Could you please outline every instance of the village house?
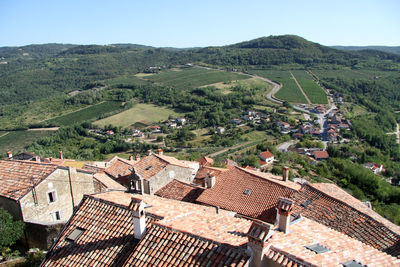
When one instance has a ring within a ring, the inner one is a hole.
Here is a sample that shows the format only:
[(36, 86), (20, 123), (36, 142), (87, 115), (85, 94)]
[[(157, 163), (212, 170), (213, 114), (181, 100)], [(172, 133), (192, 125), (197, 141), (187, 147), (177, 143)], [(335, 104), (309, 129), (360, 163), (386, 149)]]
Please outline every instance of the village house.
[(366, 163), (365, 162), (364, 167), (371, 170), (374, 174), (378, 174), (384, 170), (383, 167), (383, 165), (379, 164), (372, 163), (368, 162), (370, 163)]
[(30, 247), (38, 247), (46, 249), (52, 243), (52, 238), (56, 236), (64, 223), (69, 219), (72, 214), (74, 209), (80, 202), (84, 194), (95, 193), (95, 182), (93, 178), (93, 172), (53, 164), (41, 163), (32, 161), (0, 160), (0, 207), (8, 211), (15, 219), (24, 221), (26, 224), (26, 241)]
[(313, 156), (315, 160), (319, 161), (320, 160), (324, 160), (329, 159), (329, 155), (327, 151), (321, 151), (317, 150), (319, 151), (314, 151), (312, 152), (312, 156)]
[(148, 195), (140, 195), (114, 191), (85, 197), (52, 248), (48, 252), (41, 266), (69, 266), (73, 265), (102, 266), (247, 266), (255, 267), (274, 266), (395, 266), (400, 264), (400, 259), (392, 256), (315, 221), (295, 214), (296, 202), (287, 198), (279, 198), (273, 210), (276, 214), (276, 222), (271, 224), (234, 217), (232, 213), (219, 209)]
[(155, 126), (149, 126), (148, 129), (151, 129), (149, 130), (153, 133), (161, 133), (161, 127), (157, 125), (153, 125)]
[(274, 160), (274, 155), (268, 150), (263, 152), (262, 152), (258, 154), (259, 159), (260, 158), (259, 162), (261, 169), (262, 169), (270, 165)]
[(221, 126), (218, 126), (216, 129), (215, 133), (220, 134), (224, 134), (225, 130), (225, 128)]

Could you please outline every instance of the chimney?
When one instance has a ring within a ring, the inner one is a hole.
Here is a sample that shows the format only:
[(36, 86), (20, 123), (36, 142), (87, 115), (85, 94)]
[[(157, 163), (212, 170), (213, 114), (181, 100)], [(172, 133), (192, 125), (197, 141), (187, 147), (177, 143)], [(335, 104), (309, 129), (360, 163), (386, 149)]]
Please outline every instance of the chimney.
[(153, 151), (152, 153), (152, 150), (148, 150), (147, 153), (148, 156), (152, 155)]
[(283, 168), (283, 181), (288, 181), (289, 177), (289, 167), (285, 166)]
[(158, 150), (158, 155), (163, 155), (163, 151), (160, 147)]
[(131, 198), (131, 201), (129, 205), (129, 209), (130, 209), (132, 214), (134, 225), (134, 238), (138, 240), (142, 239), (146, 231), (146, 224), (145, 213), (144, 209), (146, 205), (143, 200), (135, 198)]
[(59, 159), (63, 159), (63, 156), (62, 151), (59, 151)]
[(131, 154), (129, 157), (129, 161), (133, 161), (133, 156)]
[(248, 245), (247, 249), (250, 251), (251, 255), (249, 267), (259, 267), (264, 266), (264, 259), (266, 251), (268, 250), (270, 246), (269, 241), (272, 236), (273, 232), (273, 225), (266, 223), (262, 222), (254, 221), (251, 226), (248, 233)]
[(136, 161), (140, 161), (140, 154), (138, 154), (140, 153), (136, 154), (135, 159)]
[(288, 233), (290, 229), (290, 219), (293, 207), (293, 201), (289, 199), (285, 198), (280, 198), (278, 204), (278, 212), (277, 217), (279, 228), (279, 230), (285, 233)]
[(14, 156), (12, 156), (12, 152), (10, 151), (8, 151), (7, 154), (8, 159), (10, 159)]
[(216, 182), (216, 178), (215, 176), (211, 176), (211, 174), (207, 173), (205, 179), (205, 187), (208, 188), (213, 188)]

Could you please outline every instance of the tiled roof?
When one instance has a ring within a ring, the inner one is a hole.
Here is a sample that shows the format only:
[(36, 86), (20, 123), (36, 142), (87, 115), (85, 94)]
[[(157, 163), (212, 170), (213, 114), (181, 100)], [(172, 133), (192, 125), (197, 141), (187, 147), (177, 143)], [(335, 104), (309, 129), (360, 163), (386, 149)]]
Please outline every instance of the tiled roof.
[(158, 190), (155, 194), (161, 197), (165, 198), (172, 199), (194, 203), (198, 197), (204, 190), (204, 189), (197, 186), (194, 186), (184, 182), (174, 179), (169, 183), (165, 186)]
[[(240, 266), (246, 262), (249, 257), (245, 251), (239, 247), (247, 242), (246, 234), (251, 225), (250, 221), (229, 216), (227, 212), (221, 211), (217, 214), (215, 208), (201, 206), (189, 203), (166, 199), (149, 195), (135, 195), (117, 191), (110, 191), (105, 193), (97, 194), (85, 197), (55, 244), (48, 254), (43, 266), (121, 266), (125, 265), (144, 266), (146, 262), (155, 266), (160, 266), (167, 262), (180, 262), (184, 259), (193, 263), (220, 261), (224, 267), (230, 262), (235, 266)], [(146, 213), (146, 218), (150, 217), (161, 222), (154, 224), (147, 223), (148, 231), (138, 245), (133, 236), (134, 227), (131, 213), (128, 209), (132, 197), (143, 200), (147, 204)], [(77, 227), (84, 230), (81, 236), (74, 242), (65, 240)], [(161, 261), (154, 265), (153, 261), (157, 259)]]
[(118, 178), (119, 177), (128, 175), (132, 173), (133, 169), (133, 164), (130, 162), (121, 158), (116, 158), (115, 160), (114, 158), (111, 164), (111, 165), (104, 170), (107, 174), (114, 178)]
[[(114, 204), (94, 198), (89, 196), (85, 196), (77, 210), (71, 218), (56, 242), (51, 249), (42, 265), (43, 266), (108, 266), (112, 265), (117, 266), (122, 264), (127, 257), (130, 250), (137, 242), (133, 237), (134, 227), (131, 213), (127, 207)], [(81, 236), (73, 242), (65, 240), (77, 227), (84, 230)], [(152, 218), (147, 216), (149, 222)]]
[(210, 167), (206, 166), (202, 166), (197, 172), (195, 178), (193, 182), (198, 185), (203, 185), (204, 180), (207, 174), (208, 174), (212, 176), (217, 176), (222, 172), (226, 171), (229, 169)]
[(168, 164), (166, 161), (162, 160), (158, 157), (156, 157), (153, 153), (152, 155), (144, 157), (138, 162), (134, 165), (136, 173), (146, 180), (152, 177), (165, 168)]
[(31, 190), (33, 185), (37, 185), (39, 183), (54, 171), (59, 166), (51, 164), (40, 163), (29, 161), (1, 160), (0, 161), (0, 196), (2, 196), (16, 200), (17, 200), (24, 196)]
[(318, 159), (330, 158), (329, 157), (329, 155), (327, 151), (314, 151), (313, 153), (315, 158)]
[(295, 191), (295, 184), (291, 182), (278, 181), (278, 178), (268, 174), (235, 167), (235, 168), (222, 173), (216, 177), (216, 183), (213, 188), (207, 189), (203, 192), (197, 200), (197, 202), (213, 206), (217, 206), (224, 209), (233, 211), (239, 214), (269, 222), (274, 222), (276, 216), (276, 212), (275, 208), (280, 197), (289, 197), (293, 195)]
[[(293, 196), (295, 203), (294, 212), (345, 234), (375, 248), (395, 256), (400, 256), (400, 236), (397, 227), (388, 222), (382, 223), (383, 218), (378, 215), (374, 215), (372, 210), (367, 211), (358, 204), (354, 205), (355, 199), (351, 200), (348, 196), (343, 197), (344, 193), (333, 193), (333, 196), (328, 195), (318, 188), (324, 188), (322, 185), (313, 186), (309, 184), (305, 184), (300, 191)], [(332, 192), (332, 186), (325, 186), (324, 192)]]
[(214, 160), (212, 158), (205, 156), (201, 158), (197, 161), (199, 162), (201, 166), (209, 166), (213, 164), (214, 162)]
[(108, 189), (125, 190), (123, 191), (127, 190), (127, 188), (117, 182), (110, 177), (105, 173), (97, 173), (92, 177), (95, 179), (105, 186)]
[(267, 159), (273, 157), (275, 156), (268, 150), (266, 151), (260, 153), (260, 155), (265, 159)]
[(191, 168), (188, 165), (181, 161), (173, 157), (163, 155), (153, 154), (154, 156), (159, 158), (160, 159), (161, 159), (167, 163), (173, 165), (185, 168)]
[[(368, 266), (400, 266), (400, 259), (397, 259), (385, 253), (379, 251), (355, 239), (349, 237), (343, 234), (306, 218), (301, 218), (298, 222), (291, 224), (289, 233), (275, 231), (268, 243), (272, 245), (266, 253), (266, 257), (284, 266), (293, 266), (295, 263), (298, 266), (339, 266), (343, 263), (354, 260)], [(330, 250), (323, 253), (317, 253), (305, 247), (309, 246), (319, 244)]]
[(250, 257), (243, 248), (241, 249), (230, 245), (222, 244), (200, 238), (197, 236), (175, 231), (173, 229), (161, 226), (155, 223), (146, 234), (145, 238), (141, 241), (125, 263), (124, 266), (246, 266)]

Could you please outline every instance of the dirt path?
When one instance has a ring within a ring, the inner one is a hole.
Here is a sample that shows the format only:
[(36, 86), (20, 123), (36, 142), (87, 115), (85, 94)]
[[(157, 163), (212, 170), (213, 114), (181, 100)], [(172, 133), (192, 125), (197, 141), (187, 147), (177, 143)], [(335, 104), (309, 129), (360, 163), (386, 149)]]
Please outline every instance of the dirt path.
[(312, 104), (312, 103), (307, 95), (304, 91), (300, 84), (298, 82), (296, 78), (292, 73), (291, 71), (290, 73), (292, 76), (294, 80), (298, 86), (300, 90), (305, 97), (308, 102), (308, 104)]
[(0, 138), (5, 136), (10, 133), (8, 132), (5, 133), (1, 135), (0, 134)]
[(389, 135), (395, 134), (396, 135), (397, 143), (398, 144), (400, 144), (400, 124), (397, 124), (397, 128), (395, 132), (387, 133)]
[(214, 157), (223, 153), (229, 150), (230, 149), (235, 149), (239, 148), (243, 146), (245, 146), (255, 141), (247, 141), (247, 142), (237, 145), (233, 147), (226, 148), (222, 150), (215, 152), (206, 156), (210, 157)]
[(56, 131), (60, 128), (58, 127), (49, 127), (47, 128), (33, 128), (27, 130), (29, 131)]

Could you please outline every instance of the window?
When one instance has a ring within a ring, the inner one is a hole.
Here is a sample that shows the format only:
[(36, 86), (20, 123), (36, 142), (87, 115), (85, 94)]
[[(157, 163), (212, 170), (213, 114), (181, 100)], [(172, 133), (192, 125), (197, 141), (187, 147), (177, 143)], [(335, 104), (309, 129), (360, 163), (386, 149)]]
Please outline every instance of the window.
[(76, 228), (64, 239), (71, 242), (75, 242), (83, 233), (85, 230), (85, 229), (77, 227), (78, 228)]
[(316, 244), (308, 246), (304, 246), (308, 249), (315, 252), (315, 253), (319, 254), (329, 251), (330, 249), (324, 246), (319, 244), (319, 243)]
[(52, 191), (47, 193), (48, 199), (48, 203), (52, 203), (56, 202), (57, 198), (57, 196), (56, 191)]
[(61, 219), (61, 215), (60, 211), (55, 211), (57, 212), (52, 213), (53, 221), (60, 221)]
[(243, 194), (247, 195), (248, 197), (250, 195), (251, 191), (251, 189), (246, 189)]

